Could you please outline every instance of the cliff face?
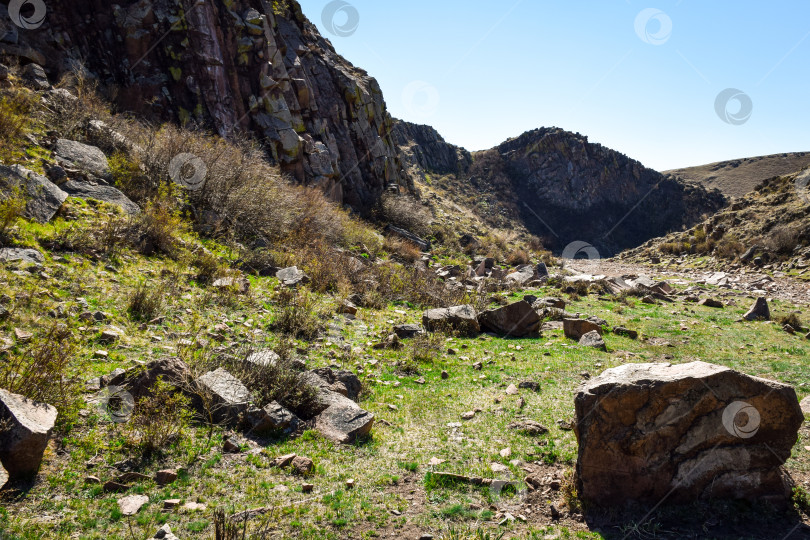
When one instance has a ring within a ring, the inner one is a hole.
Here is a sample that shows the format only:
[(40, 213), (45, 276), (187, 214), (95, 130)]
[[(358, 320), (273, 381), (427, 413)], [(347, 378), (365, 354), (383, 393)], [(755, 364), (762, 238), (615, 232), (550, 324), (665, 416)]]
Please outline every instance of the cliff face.
[(497, 147), (500, 162), (496, 165), (508, 178), (514, 196), (519, 203), (517, 207), (529, 229), (546, 238), (559, 250), (572, 241), (585, 241), (599, 248), (603, 255), (614, 254), (624, 249), (636, 246), (651, 238), (695, 224), (707, 214), (716, 212), (725, 205), (725, 198), (717, 191), (710, 192), (699, 186), (688, 185), (663, 175), (620, 153), (597, 144), (589, 143), (586, 137), (556, 128), (544, 128), (526, 133)]
[(429, 173), (448, 174), (454, 174), (466, 172), (472, 164), (471, 153), (464, 149), (448, 143), (444, 139), (434, 128), (426, 125), (419, 125), (395, 119), (394, 129), (392, 133), (394, 140), (398, 147), (404, 162), (409, 165), (418, 167)]
[(321, 187), (335, 199), (361, 210), (372, 206), (388, 184), (409, 185), (390, 134), (393, 126), (377, 81), (339, 56), (302, 13), (297, 1), (269, 2), (258, 0), (200, 1), (182, 4), (174, 0), (144, 0), (113, 3), (97, 0), (62, 0), (48, 3), (46, 22), (39, 29), (20, 31), (17, 47), (28, 47), (38, 54), (52, 78), (81, 64), (104, 83), (118, 88), (117, 105), (152, 119), (199, 123), (228, 138), (243, 130), (259, 137), (286, 174)]

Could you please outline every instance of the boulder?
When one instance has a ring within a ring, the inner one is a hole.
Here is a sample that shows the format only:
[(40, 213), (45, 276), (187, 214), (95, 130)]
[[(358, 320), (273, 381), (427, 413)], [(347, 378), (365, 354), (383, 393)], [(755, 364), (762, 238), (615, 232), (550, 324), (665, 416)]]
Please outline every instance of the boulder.
[[(155, 534), (153, 538), (157, 539), (166, 540), (179, 540), (178, 537), (173, 534), (171, 529), (168, 524), (164, 524)], [(172, 508), (176, 505), (170, 505), (170, 508)], [(169, 501), (164, 501), (164, 507), (166, 506), (165, 503)], [(179, 505), (179, 499), (177, 503)]]
[(247, 294), (250, 287), (250, 282), (248, 279), (240, 277), (224, 277), (216, 280), (212, 283), (212, 287), (219, 289), (231, 290), (236, 292), (239, 294)]
[(42, 66), (35, 63), (31, 63), (22, 68), (21, 73), (22, 79), (36, 90), (44, 91), (50, 89), (51, 86), (48, 80), (47, 75)]
[(475, 309), (472, 305), (463, 305), (447, 308), (441, 308), (428, 310), (423, 314), (422, 321), (424, 327), (430, 332), (441, 331), (454, 331), (466, 336), (473, 337), (477, 336), (480, 331), (480, 327)]
[[(305, 419), (315, 419), (315, 429), (325, 437), (336, 442), (348, 444), (363, 436), (367, 435), (371, 430), (374, 422), (374, 415), (360, 408), (352, 399), (330, 389), (334, 385), (314, 372), (305, 372), (302, 377), (302, 382), (316, 388), (317, 393), (313, 402), (296, 411)], [(354, 385), (351, 383), (346, 387)]]
[(618, 506), (632, 501), (655, 505), (663, 502), (690, 502), (704, 498), (714, 498), (785, 501), (789, 492), (779, 468), (790, 455), (803, 419), (795, 391), (787, 385), (742, 374), (728, 368), (701, 362), (685, 364), (628, 364), (609, 369), (581, 386), (575, 398), (577, 440), (579, 445), (577, 467), (578, 492), (584, 501), (597, 506)]
[(108, 161), (104, 153), (98, 148), (94, 146), (90, 146), (76, 141), (64, 139), (57, 139), (55, 144), (53, 150), (57, 163), (62, 166), (69, 169), (78, 169), (90, 173), (95, 176), (107, 179), (111, 179), (111, 173)]
[(168, 357), (148, 362), (145, 366), (141, 366), (117, 373), (103, 381), (105, 385), (123, 387), (137, 400), (149, 394), (150, 390), (160, 376), (162, 381), (171, 384), (180, 389), (188, 388), (193, 377), (191, 371), (187, 365), (178, 358)]
[(585, 334), (581, 337), (579, 341), (579, 345), (599, 349), (605, 351), (606, 349), (606, 344), (604, 340), (600, 334), (595, 329)]
[(508, 282), (521, 286), (525, 285), (534, 279), (536, 270), (532, 265), (523, 265), (516, 268), (514, 272), (508, 274), (505, 279)]
[(528, 336), (539, 337), (541, 318), (527, 301), (519, 301), (506, 306), (482, 312), (478, 318), (481, 328), (487, 329), (503, 336), (520, 338)]
[(629, 338), (634, 340), (638, 338), (638, 331), (632, 330), (619, 326), (618, 326), (613, 329), (613, 333), (617, 335)]
[(144, 505), (149, 502), (149, 497), (144, 495), (130, 495), (118, 500), (118, 505), (121, 512), (124, 516), (131, 516), (137, 514)]
[(711, 298), (702, 299), (698, 304), (702, 306), (713, 308), (723, 308), (724, 306), (722, 302), (716, 299)]
[(309, 283), (310, 279), (306, 274), (295, 266), (286, 268), (280, 270), (276, 273), (276, 277), (281, 281), (284, 286), (289, 287), (296, 287), (299, 285)]
[(601, 326), (592, 321), (580, 319), (567, 318), (563, 320), (563, 329), (566, 337), (578, 341), (584, 335), (592, 331), (596, 331), (600, 336), (602, 332)]
[(258, 351), (248, 355), (245, 361), (260, 367), (275, 366), (280, 360), (280, 355), (269, 349)]
[(119, 206), (129, 215), (135, 215), (140, 213), (140, 207), (129, 199), (126, 195), (116, 188), (110, 186), (72, 180), (62, 185), (62, 189), (70, 196), (85, 199), (92, 199)]
[(216, 421), (232, 421), (248, 409), (252, 397), (247, 388), (237, 379), (223, 368), (218, 368), (217, 370), (209, 372), (200, 377), (197, 382), (202, 392), (206, 393), (211, 399), (213, 408), (212, 412)]
[(298, 428), (300, 421), (296, 415), (275, 401), (260, 409), (254, 409), (248, 412), (248, 421), (251, 427), (251, 431), (259, 433), (292, 433)]
[(414, 244), (423, 252), (429, 252), (431, 245), (428, 241), (404, 229), (399, 228), (389, 224), (385, 227), (384, 231), (388, 234), (397, 236)]
[(408, 339), (416, 337), (425, 334), (425, 330), (421, 326), (417, 324), (403, 324), (401, 325), (394, 326), (393, 330), (396, 335), (401, 339)]
[(771, 318), (770, 312), (767, 300), (761, 297), (760, 296), (750, 310), (744, 315), (744, 319), (748, 321), (761, 320), (770, 320)]
[(18, 165), (6, 166), (0, 165), (0, 180), (10, 187), (20, 188), (27, 199), (26, 207), (22, 217), (42, 223), (47, 223), (57, 213), (69, 195), (44, 176), (35, 173)]
[[(311, 371), (317, 376), (328, 384), (327, 388), (332, 389), (339, 383), (345, 389), (345, 393), (339, 392), (354, 401), (358, 401), (362, 387), (362, 383), (357, 375), (349, 371), (343, 370), (334, 370), (328, 366)], [(321, 386), (319, 383), (314, 386)]]
[(27, 399), (23, 396), (0, 389), (0, 423), (5, 427), (0, 433), (0, 461), (11, 479), (29, 477), (37, 473), (57, 417), (57, 410), (52, 406)]
[(45, 260), (44, 256), (37, 249), (9, 248), (2, 248), (0, 251), (0, 260), (7, 261), (21, 261), (25, 263), (38, 264), (43, 264)]

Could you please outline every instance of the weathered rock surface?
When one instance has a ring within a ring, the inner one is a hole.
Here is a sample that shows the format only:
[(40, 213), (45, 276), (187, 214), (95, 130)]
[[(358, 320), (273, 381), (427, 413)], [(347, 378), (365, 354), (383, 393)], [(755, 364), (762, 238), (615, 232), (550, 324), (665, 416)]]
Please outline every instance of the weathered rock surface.
[(441, 308), (428, 310), (423, 314), (422, 321), (423, 326), (430, 332), (452, 330), (468, 336), (476, 336), (480, 331), (480, 327), (475, 309), (472, 305), (464, 305), (447, 308)]
[(148, 394), (159, 378), (164, 382), (172, 385), (180, 389), (187, 389), (191, 386), (192, 378), (192, 373), (189, 367), (178, 358), (168, 357), (151, 361), (144, 366), (130, 369), (119, 373), (105, 381), (106, 384), (125, 388), (137, 400)]
[(784, 501), (789, 493), (779, 468), (790, 455), (803, 419), (795, 392), (790, 386), (745, 375), (727, 368), (701, 362), (673, 366), (668, 364), (628, 364), (611, 369), (583, 384), (575, 398), (576, 428), (579, 450), (577, 463), (578, 493), (589, 503), (604, 506), (616, 506), (631, 501), (658, 505), (665, 497), (668, 502), (691, 501), (706, 497), (738, 499)]
[(428, 241), (409, 231), (389, 224), (386, 226), (385, 231), (388, 234), (393, 235), (412, 243), (418, 247), (423, 252), (429, 251), (431, 246)]
[(251, 430), (260, 433), (289, 433), (293, 432), (298, 428), (300, 421), (296, 415), (275, 401), (262, 408), (248, 411), (248, 420), (251, 426)]
[(444, 139), (434, 128), (426, 125), (419, 125), (400, 120), (395, 120), (392, 134), (394, 141), (398, 146), (405, 164), (414, 164), (427, 172), (442, 174), (453, 174), (464, 171), (472, 164), (471, 154), (466, 150), (448, 143)]
[(45, 450), (57, 417), (57, 410), (49, 405), (32, 401), (23, 396), (0, 389), (0, 423), (4, 424), (4, 428), (0, 435), (0, 462), (7, 472), (10, 478), (24, 478), (36, 474), (39, 469)]
[(74, 65), (74, 58), (82, 58), (85, 67), (103, 83), (120, 89), (116, 96), (118, 108), (134, 112), (156, 121), (200, 121), (225, 138), (244, 130), (265, 141), (269, 155), (280, 164), (284, 173), (321, 188), (336, 201), (361, 209), (371, 208), (389, 183), (410, 187), (390, 132), (394, 126), (376, 80), (341, 57), (303, 14), (297, 1), (263, 3), (239, 0), (225, 4), (214, 2), (200, 3), (189, 9), (176, 4), (144, 0), (136, 2), (88, 4), (60, 3), (50, 6), (43, 26), (35, 32), (19, 32), (20, 46), (36, 51), (56, 79)]
[(149, 497), (145, 495), (130, 495), (118, 500), (118, 505), (121, 512), (124, 516), (131, 516), (137, 514), (144, 505), (149, 502)]
[(584, 335), (592, 331), (595, 331), (601, 335), (602, 331), (601, 327), (593, 321), (582, 319), (575, 319), (567, 318), (563, 320), (563, 328), (565, 335), (567, 338), (579, 341)]
[(54, 184), (47, 178), (17, 165), (8, 166), (0, 165), (0, 180), (10, 188), (19, 188), (22, 195), (28, 197), (23, 217), (42, 223), (46, 223), (52, 219), (69, 195)]
[(198, 386), (211, 398), (213, 406), (212, 414), (219, 420), (233, 420), (248, 409), (252, 397), (249, 391), (242, 382), (237, 379), (223, 368), (206, 373), (197, 379)]
[(519, 301), (503, 307), (482, 312), (478, 318), (481, 328), (492, 331), (503, 336), (518, 338), (528, 336), (534, 336), (539, 337), (541, 318), (527, 301)]
[(280, 270), (276, 273), (276, 277), (281, 281), (284, 286), (289, 287), (296, 287), (302, 284), (309, 283), (310, 279), (303, 271), (294, 266), (293, 267), (285, 268)]
[(408, 339), (416, 337), (425, 333), (424, 328), (417, 324), (401, 324), (403, 325), (398, 325), (393, 328), (394, 333), (401, 339)]
[(801, 409), (804, 414), (810, 414), (810, 397), (806, 397), (801, 401), (800, 406)]
[(122, 208), (127, 214), (134, 215), (140, 213), (140, 207), (132, 201), (123, 193), (115, 187), (87, 182), (71, 180), (61, 186), (64, 191), (70, 196), (85, 199), (92, 199), (116, 205)]
[(64, 139), (58, 139), (55, 144), (53, 150), (57, 163), (65, 168), (78, 169), (92, 174), (101, 178), (109, 179), (111, 173), (108, 161), (105, 155), (99, 148), (76, 141)]

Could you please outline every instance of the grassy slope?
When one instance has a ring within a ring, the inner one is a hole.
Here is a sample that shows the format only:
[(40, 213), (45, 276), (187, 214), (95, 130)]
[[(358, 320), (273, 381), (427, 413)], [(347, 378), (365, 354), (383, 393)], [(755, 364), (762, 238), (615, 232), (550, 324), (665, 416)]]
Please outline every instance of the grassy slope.
[[(115, 502), (118, 498), (82, 481), (90, 473), (105, 481), (114, 477), (110, 465), (134, 455), (127, 445), (126, 425), (106, 423), (98, 409), (88, 404), (78, 424), (49, 451), (37, 484), (22, 500), (5, 502), (0, 524), (10, 537), (97, 538), (151, 536), (164, 521), (182, 538), (212, 537), (212, 511), (270, 507), (275, 510), (252, 523), (283, 535), (313, 538), (371, 537), (389, 532), (409, 538), (417, 531), (443, 531), (450, 527), (499, 529), (491, 504), (528, 516), (528, 524), (515, 523), (507, 527), (540, 538), (556, 530), (560, 534), (587, 530), (587, 525), (566, 517), (559, 527), (551, 524), (546, 503), (563, 499), (555, 491), (541, 498), (497, 497), (484, 488), (442, 487), (425, 480), (433, 469), (493, 478), (489, 463), (504, 462), (519, 481), (526, 473), (508, 461), (539, 462), (539, 470), (565, 477), (577, 452), (573, 432), (561, 430), (556, 421), (573, 419), (573, 395), (583, 372), (595, 373), (627, 361), (689, 361), (699, 358), (796, 385), (801, 399), (810, 392), (810, 342), (766, 323), (737, 324), (749, 301), (741, 298), (738, 306), (719, 310), (690, 305), (626, 305), (589, 296), (572, 303), (570, 310), (596, 315), (669, 342), (672, 347), (607, 335), (610, 354), (584, 349), (554, 331), (537, 340), (506, 340), (498, 338), (448, 339), (417, 372), (404, 375), (397, 366), (410, 351), (374, 351), (370, 346), (396, 322), (418, 322), (422, 311), (400, 304), (378, 311), (362, 310), (354, 323), (335, 317), (324, 341), (309, 345), (308, 362), (312, 367), (333, 364), (362, 372), (366, 390), (362, 404), (380, 419), (370, 440), (354, 446), (337, 446), (309, 432), (297, 440), (275, 441), (251, 454), (225, 455), (220, 451), (223, 430), (217, 428), (209, 439), (206, 428), (195, 430), (160, 459), (142, 465), (147, 474), (166, 467), (186, 468), (181, 480), (165, 488), (148, 481), (136, 485), (131, 492), (148, 494), (150, 501), (135, 518), (122, 518)], [(126, 330), (125, 340), (113, 348), (94, 341), (101, 326), (73, 327), (82, 337), (82, 375), (90, 377), (166, 354), (191, 353), (177, 341), (201, 335), (226, 319), (230, 329), (224, 347), (247, 343), (272, 346), (277, 339), (266, 328), (277, 310), (271, 299), (276, 283), (273, 278), (253, 278), (249, 297), (220, 296), (193, 282), (191, 272), (171, 261), (123, 253), (114, 266), (75, 256), (62, 263), (48, 259), (45, 279), (5, 264), (0, 270), (0, 291), (15, 298), (13, 316), (0, 327), (4, 336), (12, 336), (14, 327), (40, 332), (47, 323), (46, 311), (61, 301), (69, 306), (82, 295), (92, 307), (111, 313), (111, 323)], [(126, 296), (141, 279), (160, 276), (176, 287), (167, 293), (166, 324), (142, 329), (123, 312)], [(301, 494), (301, 478), (267, 466), (272, 458), (292, 451), (315, 459), (314, 494)], [(794, 477), (807, 480), (810, 462), (806, 427), (788, 465)], [(518, 416), (536, 420), (551, 428), (548, 434), (535, 439), (506, 429)], [(528, 379), (541, 383), (540, 393), (520, 390), (526, 406), (521, 410), (516, 396), (505, 396), (506, 385)], [(203, 502), (208, 509), (200, 512), (162, 511), (163, 498)], [(483, 411), (459, 428), (449, 427), (463, 412), (479, 408)], [(111, 353), (108, 360), (93, 359), (93, 351), (103, 347)], [(787, 313), (796, 307), (775, 303), (774, 312)], [(347, 478), (354, 478), (358, 486), (351, 492), (343, 487)], [(433, 456), (447, 461), (436, 468), (427, 465)], [(541, 289), (536, 295), (560, 294), (557, 290)], [(471, 368), (475, 361), (485, 362), (482, 372)], [(511, 456), (503, 459), (498, 452), (511, 447)], [(442, 369), (450, 372), (447, 381), (440, 378)], [(421, 375), (427, 384), (414, 382)], [(48, 236), (40, 226), (37, 235)]]
[(701, 184), (708, 188), (716, 188), (728, 196), (741, 197), (754, 190), (758, 184), (767, 179), (796, 172), (810, 166), (810, 152), (779, 154), (763, 156), (713, 163), (705, 165), (664, 171), (664, 174), (671, 174), (679, 176), (688, 181)]

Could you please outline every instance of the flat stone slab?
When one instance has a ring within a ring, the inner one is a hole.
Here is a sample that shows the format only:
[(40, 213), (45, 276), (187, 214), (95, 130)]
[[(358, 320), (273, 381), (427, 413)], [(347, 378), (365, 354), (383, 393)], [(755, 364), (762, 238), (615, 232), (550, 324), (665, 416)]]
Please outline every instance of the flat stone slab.
[(23, 396), (0, 389), (0, 422), (7, 423), (7, 427), (0, 434), (0, 461), (11, 478), (24, 478), (37, 474), (57, 417), (57, 410), (50, 405), (29, 400)]
[(140, 213), (140, 207), (132, 201), (122, 192), (116, 188), (111, 186), (71, 180), (64, 184), (61, 188), (70, 196), (85, 199), (92, 199), (116, 205), (122, 208), (127, 214), (134, 215)]

